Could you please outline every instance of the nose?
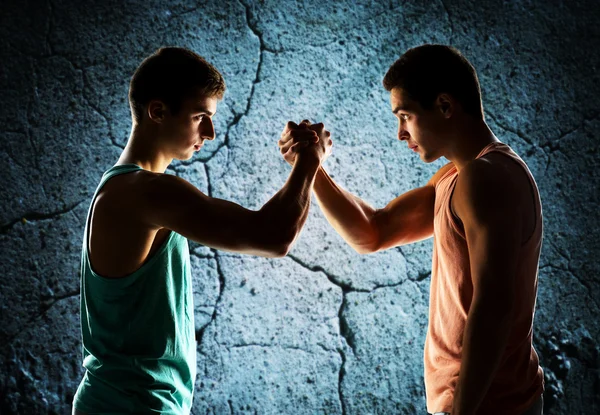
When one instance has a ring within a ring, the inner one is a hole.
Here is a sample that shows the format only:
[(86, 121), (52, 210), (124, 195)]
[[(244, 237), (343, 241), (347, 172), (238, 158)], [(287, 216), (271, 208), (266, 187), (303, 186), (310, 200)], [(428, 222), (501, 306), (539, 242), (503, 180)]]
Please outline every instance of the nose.
[(408, 140), (409, 136), (408, 132), (405, 128), (405, 126), (403, 122), (403, 120), (399, 120), (398, 127), (398, 139), (401, 141)]
[(213, 140), (215, 137), (214, 125), (210, 117), (206, 116), (205, 116), (201, 122), (200, 125), (200, 134), (203, 139), (209, 140)]

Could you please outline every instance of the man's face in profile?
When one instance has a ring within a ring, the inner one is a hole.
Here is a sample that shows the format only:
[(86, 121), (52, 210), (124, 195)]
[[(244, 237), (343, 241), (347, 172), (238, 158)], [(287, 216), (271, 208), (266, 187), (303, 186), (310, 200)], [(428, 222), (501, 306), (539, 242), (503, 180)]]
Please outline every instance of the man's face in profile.
[(217, 98), (199, 94), (183, 101), (180, 110), (174, 115), (167, 110), (161, 129), (162, 129), (161, 135), (164, 135), (166, 145), (175, 158), (181, 160), (186, 160), (191, 158), (195, 152), (200, 150), (203, 145), (205, 140), (214, 140), (215, 134), (212, 118), (216, 111), (218, 100)]
[(410, 98), (402, 88), (393, 88), (390, 94), (390, 98), (392, 111), (398, 120), (398, 139), (402, 141), (406, 141), (408, 148), (419, 154), (421, 159), (427, 163), (435, 161), (442, 155), (440, 152), (444, 142), (440, 124), (443, 119), (441, 115), (434, 105), (433, 109), (427, 110), (422, 107), (419, 102)]

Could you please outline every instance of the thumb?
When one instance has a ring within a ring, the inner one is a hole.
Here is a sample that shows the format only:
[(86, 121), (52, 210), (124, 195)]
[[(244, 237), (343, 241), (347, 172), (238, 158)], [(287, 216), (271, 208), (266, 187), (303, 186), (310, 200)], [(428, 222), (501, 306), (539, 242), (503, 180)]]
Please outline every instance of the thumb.
[(310, 143), (306, 141), (302, 141), (295, 144), (291, 147), (289, 151), (296, 152), (296, 154), (299, 150), (304, 148), (308, 146)]

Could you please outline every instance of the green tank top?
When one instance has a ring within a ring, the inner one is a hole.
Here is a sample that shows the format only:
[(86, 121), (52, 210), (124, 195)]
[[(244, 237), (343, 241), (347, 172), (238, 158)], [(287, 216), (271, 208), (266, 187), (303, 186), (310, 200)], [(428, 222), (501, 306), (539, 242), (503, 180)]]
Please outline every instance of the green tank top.
[(79, 411), (96, 414), (139, 413), (188, 414), (191, 408), (196, 370), (196, 350), (190, 256), (186, 238), (172, 231), (164, 243), (137, 271), (123, 278), (111, 279), (100, 276), (91, 269), (88, 253), (88, 235), (91, 209), (98, 192), (112, 177), (141, 170), (138, 165), (129, 164), (114, 166), (105, 172), (90, 204), (84, 233), (81, 268), (81, 325), (83, 345), (83, 365), (86, 371), (74, 398), (74, 405)]

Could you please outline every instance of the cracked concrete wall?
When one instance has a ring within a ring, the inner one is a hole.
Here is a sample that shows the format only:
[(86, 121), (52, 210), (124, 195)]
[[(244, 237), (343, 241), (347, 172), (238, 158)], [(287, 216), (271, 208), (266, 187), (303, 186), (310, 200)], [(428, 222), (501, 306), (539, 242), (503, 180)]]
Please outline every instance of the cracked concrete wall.
[[(174, 163), (168, 172), (186, 178), (208, 194), (258, 209), (284, 182), (289, 170), (278, 154), (276, 140), (286, 120), (307, 118), (324, 121), (332, 132), (336, 148), (326, 167), (340, 184), (379, 207), (397, 195), (425, 182), (441, 164), (425, 165), (395, 139), (396, 124), (380, 81), (389, 65), (407, 48), (424, 43), (448, 43), (461, 49), (479, 71), (487, 122), (500, 139), (513, 147), (527, 161), (538, 182), (544, 203), (545, 229), (534, 339), (547, 375), (546, 409), (553, 415), (600, 412), (599, 340), (598, 189), (599, 71), (597, 6), (593, 0), (568, 2), (443, 0), (427, 2), (382, 1), (178, 1), (78, 2), (65, 0), (29, 1), (4, 0), (0, 6), (0, 121), (2, 184), (0, 188), (0, 413), (66, 414), (82, 374), (78, 306), (80, 245), (88, 204), (101, 175), (115, 161), (129, 134), (127, 83), (139, 61), (162, 45), (186, 45), (207, 58), (223, 72), (229, 88), (215, 118), (217, 137), (190, 161)], [(198, 338), (198, 371), (193, 412), (197, 414), (380, 414), (425, 412), (422, 355), (427, 318), (431, 240), (364, 257), (354, 253), (329, 226), (315, 203), (300, 239), (288, 258), (272, 260), (223, 253), (193, 244), (194, 292)]]

